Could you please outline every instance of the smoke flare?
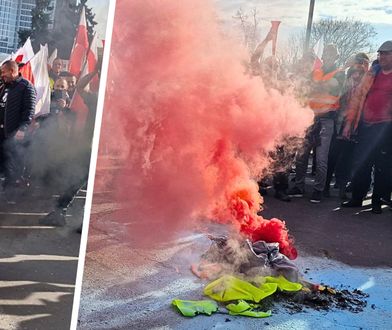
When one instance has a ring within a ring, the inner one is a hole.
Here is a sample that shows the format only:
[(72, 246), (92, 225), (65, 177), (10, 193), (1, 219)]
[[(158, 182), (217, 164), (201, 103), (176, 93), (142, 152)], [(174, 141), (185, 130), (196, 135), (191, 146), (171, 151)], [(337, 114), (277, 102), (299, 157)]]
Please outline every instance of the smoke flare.
[(284, 224), (279, 220), (268, 221), (257, 215), (262, 200), (255, 180), (269, 164), (268, 153), (284, 135), (301, 135), (312, 119), (311, 111), (300, 107), (292, 95), (284, 95), (274, 90), (267, 91), (260, 79), (246, 76), (242, 63), (249, 57), (245, 49), (223, 34), (211, 1), (187, 0), (136, 0), (132, 1), (118, 0), (116, 10), (103, 129), (103, 144), (108, 144), (124, 155), (125, 170), (120, 173), (117, 182), (119, 199), (128, 201), (127, 216), (134, 222), (151, 222), (150, 231), (169, 233), (176, 224), (202, 217), (233, 224), (236, 229), (254, 239), (262, 237), (261, 232), (271, 230), (271, 239), (282, 242), (281, 247), (290, 255), (290, 244)]

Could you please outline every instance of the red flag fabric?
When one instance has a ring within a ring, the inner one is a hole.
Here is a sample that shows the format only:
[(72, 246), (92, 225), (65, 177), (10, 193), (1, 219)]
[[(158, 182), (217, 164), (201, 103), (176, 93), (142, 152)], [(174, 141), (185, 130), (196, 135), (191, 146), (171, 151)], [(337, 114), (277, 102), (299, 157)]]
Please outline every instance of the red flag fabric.
[(87, 33), (87, 29), (85, 13), (85, 8), (83, 7), (81, 14), (80, 20), (73, 46), (70, 57), (69, 64), (69, 69), (68, 71), (79, 77), (83, 68), (82, 67), (85, 60), (87, 51), (89, 46)]
[(70, 108), (76, 115), (76, 119), (74, 128), (75, 130), (80, 132), (84, 129), (88, 114), (89, 110), (85, 103), (83, 99), (77, 91), (75, 91), (71, 101)]
[(271, 27), (270, 31), (272, 43), (272, 55), (275, 56), (276, 54), (276, 46), (278, 30), (279, 26), (281, 22), (282, 21), (271, 21)]
[(16, 53), (14, 54), (12, 54), (11, 58), (18, 63), (27, 63), (34, 55), (34, 53), (31, 42), (30, 37), (28, 37), (26, 41), (22, 47), (18, 49)]
[(28, 80), (34, 85), (34, 78), (32, 70), (31, 63), (29, 62), (27, 63), (25, 63), (23, 67), (19, 69), (19, 73), (23, 76), (22, 77)]

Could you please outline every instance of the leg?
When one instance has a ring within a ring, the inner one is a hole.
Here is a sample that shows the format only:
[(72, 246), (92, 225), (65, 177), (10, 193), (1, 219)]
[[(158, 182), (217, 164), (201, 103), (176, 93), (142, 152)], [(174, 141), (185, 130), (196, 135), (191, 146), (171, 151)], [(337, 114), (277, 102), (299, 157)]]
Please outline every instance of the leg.
[(5, 164), (4, 162), (5, 168), (5, 186), (14, 186), (17, 182), (22, 177), (23, 173), (24, 164), (23, 163), (22, 151), (21, 150), (22, 148), (19, 142), (14, 139), (14, 137), (9, 137), (11, 138), (6, 139), (3, 147), (4, 158)]
[(310, 153), (312, 147), (310, 146), (309, 141), (306, 137), (304, 143), (302, 150), (299, 150), (297, 154), (296, 162), (296, 166), (295, 187), (296, 187), (303, 192), (304, 192), (305, 188), (305, 179), (308, 166), (309, 157)]
[(390, 124), (381, 124), (379, 130), (384, 132), (379, 144), (380, 144), (376, 151), (375, 158), (375, 169), (374, 186), (372, 198), (373, 213), (381, 213), (381, 208), (382, 200), (390, 201), (390, 195), (392, 188), (392, 178), (391, 174), (392, 162), (392, 149), (390, 141), (392, 137)]
[(314, 189), (319, 192), (323, 191), (325, 186), (327, 176), (328, 160), (330, 146), (332, 138), (334, 131), (334, 120), (327, 118), (321, 118), (320, 120), (321, 124), (321, 128), (320, 135), (321, 144), (316, 148), (316, 175), (315, 180)]

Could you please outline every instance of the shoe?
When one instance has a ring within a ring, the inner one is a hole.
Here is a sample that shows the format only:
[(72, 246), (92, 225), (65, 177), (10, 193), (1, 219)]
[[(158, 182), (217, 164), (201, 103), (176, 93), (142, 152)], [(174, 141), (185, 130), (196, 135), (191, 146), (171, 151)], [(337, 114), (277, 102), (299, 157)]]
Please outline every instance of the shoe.
[(65, 226), (65, 217), (64, 213), (61, 212), (56, 210), (51, 212), (43, 218), (40, 219), (39, 222), (40, 225), (51, 226), (56, 226), (61, 227)]
[(330, 198), (330, 189), (328, 188), (326, 189), (324, 189), (323, 194), (324, 197), (329, 198)]
[(375, 214), (381, 214), (382, 212), (381, 204), (372, 204), (372, 207), (371, 212)]
[(303, 197), (304, 192), (297, 187), (295, 185), (294, 187), (290, 189), (287, 191), (287, 195), (290, 197)]
[(352, 207), (362, 207), (362, 201), (358, 200), (355, 200), (351, 199), (349, 200), (341, 203), (342, 208), (343, 207), (349, 208)]
[(310, 202), (315, 203), (320, 203), (322, 198), (322, 192), (320, 191), (314, 190), (311, 197)]
[(278, 190), (277, 192), (276, 190), (274, 197), (279, 200), (282, 201), (286, 202), (290, 202), (291, 200), (289, 196), (288, 196), (284, 190)]

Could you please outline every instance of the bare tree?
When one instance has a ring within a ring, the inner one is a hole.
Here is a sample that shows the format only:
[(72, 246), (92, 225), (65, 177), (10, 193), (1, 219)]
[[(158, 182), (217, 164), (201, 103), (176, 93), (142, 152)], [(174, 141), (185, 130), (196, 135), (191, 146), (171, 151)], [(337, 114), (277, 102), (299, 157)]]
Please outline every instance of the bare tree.
[(243, 40), (245, 45), (248, 49), (251, 54), (260, 40), (260, 30), (259, 21), (260, 21), (258, 9), (256, 8), (251, 9), (250, 12), (246, 13), (240, 8), (237, 12), (235, 16), (232, 17), (237, 20), (238, 20), (243, 34)]
[(339, 63), (341, 64), (345, 63), (350, 56), (361, 51), (369, 53), (374, 52), (374, 45), (372, 40), (377, 34), (374, 28), (370, 23), (364, 22), (350, 18), (347, 18), (343, 20), (323, 19), (313, 24), (311, 36), (311, 44), (315, 44), (323, 36), (325, 44), (332, 43), (336, 45), (339, 51), (340, 55)]
[(287, 67), (290, 67), (298, 63), (298, 61), (302, 58), (303, 54), (303, 47), (305, 39), (305, 29), (299, 33), (293, 34), (289, 36), (287, 41), (281, 46), (281, 51), (277, 55), (279, 62)]

